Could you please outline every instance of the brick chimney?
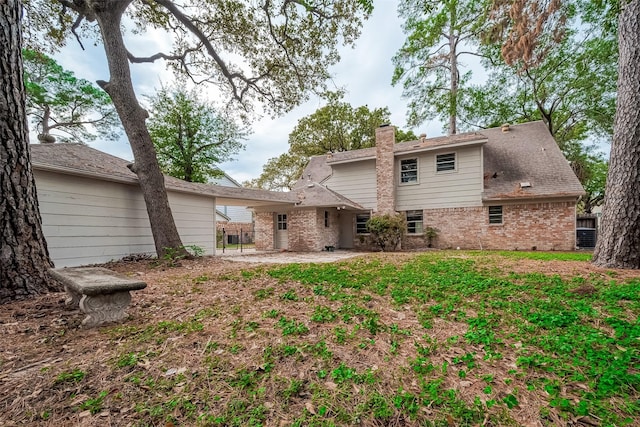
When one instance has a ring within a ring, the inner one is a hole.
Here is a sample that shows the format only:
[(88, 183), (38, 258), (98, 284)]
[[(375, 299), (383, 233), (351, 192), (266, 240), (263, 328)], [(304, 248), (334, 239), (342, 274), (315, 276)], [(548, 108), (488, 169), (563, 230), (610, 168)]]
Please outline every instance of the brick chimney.
[(395, 175), (394, 156), (395, 134), (395, 127), (387, 124), (381, 126), (375, 130), (376, 142), (376, 167), (377, 189), (377, 214), (395, 214)]

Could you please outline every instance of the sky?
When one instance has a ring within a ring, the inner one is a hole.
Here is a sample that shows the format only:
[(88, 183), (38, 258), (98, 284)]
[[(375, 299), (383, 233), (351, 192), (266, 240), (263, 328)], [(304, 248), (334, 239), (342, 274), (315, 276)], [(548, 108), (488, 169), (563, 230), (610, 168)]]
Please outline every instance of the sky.
[[(387, 107), (391, 113), (391, 124), (408, 131), (406, 123), (407, 100), (402, 98), (402, 85), (391, 86), (393, 70), (391, 59), (406, 39), (402, 29), (402, 20), (397, 17), (397, 0), (377, 0), (372, 15), (364, 23), (360, 37), (356, 42), (355, 48), (341, 47), (341, 62), (330, 69), (332, 78), (328, 85), (346, 89), (344, 100), (354, 107), (366, 105), (371, 109)], [(311, 114), (324, 105), (323, 101), (315, 97), (284, 116), (276, 118), (265, 117), (252, 123), (252, 133), (244, 142), (247, 148), (235, 156), (235, 160), (221, 164), (221, 169), (240, 183), (258, 177), (262, 171), (262, 167), (269, 158), (276, 157), (288, 150), (288, 136), (301, 118)], [(76, 76), (92, 81), (108, 79), (109, 75), (103, 47), (86, 44), (83, 52), (74, 40), (69, 40), (68, 45), (53, 56), (64, 68), (73, 71)], [(162, 62), (151, 64), (132, 64), (132, 78), (137, 95), (144, 102), (144, 96), (152, 96), (162, 84), (172, 82), (173, 75)], [(167, 51), (168, 38), (164, 33), (148, 33), (143, 37), (127, 37), (127, 43), (130, 51), (139, 56), (146, 56), (162, 51)], [(124, 136), (120, 141), (98, 141), (89, 143), (92, 147), (124, 159), (133, 160), (133, 154)], [(429, 137), (441, 135), (443, 127), (441, 123), (434, 121), (412, 129), (416, 135), (426, 133)]]

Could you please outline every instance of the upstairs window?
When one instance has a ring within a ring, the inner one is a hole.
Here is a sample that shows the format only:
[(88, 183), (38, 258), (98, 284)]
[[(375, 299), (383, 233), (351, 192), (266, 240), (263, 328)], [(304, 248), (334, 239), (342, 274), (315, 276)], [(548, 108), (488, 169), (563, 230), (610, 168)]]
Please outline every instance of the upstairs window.
[(418, 181), (418, 161), (415, 157), (414, 159), (405, 159), (400, 161), (400, 184), (417, 183)]
[(489, 206), (489, 224), (502, 224), (503, 222), (503, 207), (501, 206)]
[(287, 230), (287, 215), (285, 214), (278, 214), (277, 217), (277, 230)]
[(436, 155), (436, 172), (455, 171), (456, 169), (456, 157), (455, 153), (448, 153), (446, 154), (442, 154)]
[(409, 234), (423, 234), (423, 210), (412, 210), (406, 212), (406, 216), (407, 232)]
[(371, 218), (369, 213), (363, 213), (361, 214), (356, 214), (356, 234), (368, 234), (369, 232), (367, 229), (366, 225), (367, 221)]

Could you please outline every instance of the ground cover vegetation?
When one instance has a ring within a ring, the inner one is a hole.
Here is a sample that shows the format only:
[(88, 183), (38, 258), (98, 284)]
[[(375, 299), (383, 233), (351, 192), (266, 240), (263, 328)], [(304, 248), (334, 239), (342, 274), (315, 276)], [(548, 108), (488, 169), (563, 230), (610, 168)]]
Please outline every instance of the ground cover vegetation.
[(640, 274), (636, 271), (605, 269), (589, 264), (590, 254), (576, 253), (435, 251), (421, 254), (401, 253), (365, 255), (346, 261), (324, 264), (252, 265), (212, 259), (181, 260), (177, 267), (150, 260), (109, 265), (115, 270), (143, 278), (151, 286), (135, 295), (129, 322), (91, 330), (78, 330), (81, 314), (62, 308), (63, 294), (49, 294), (33, 300), (4, 305), (0, 314), (0, 330), (5, 338), (0, 354), (0, 425), (100, 425), (165, 426), (272, 425), (315, 426), (352, 425), (546, 425), (619, 426), (640, 424), (640, 321)]

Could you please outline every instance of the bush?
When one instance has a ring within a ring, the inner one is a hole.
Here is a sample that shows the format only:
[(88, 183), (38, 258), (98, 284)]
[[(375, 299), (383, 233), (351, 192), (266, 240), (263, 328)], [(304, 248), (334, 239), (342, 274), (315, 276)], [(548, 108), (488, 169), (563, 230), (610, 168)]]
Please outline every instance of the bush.
[(373, 244), (381, 248), (382, 251), (389, 250), (393, 251), (397, 249), (405, 233), (406, 227), (405, 220), (403, 216), (399, 214), (392, 215), (388, 214), (378, 215), (373, 216), (367, 221), (366, 226), (370, 234), (370, 238)]

